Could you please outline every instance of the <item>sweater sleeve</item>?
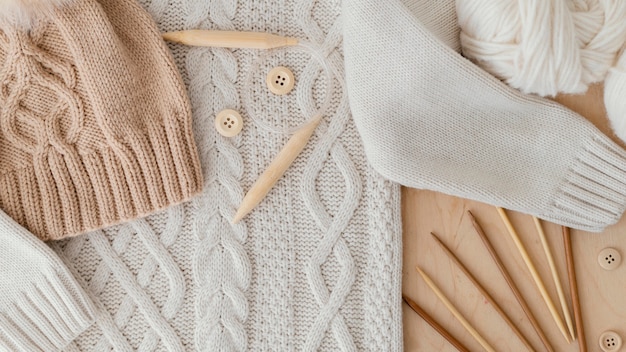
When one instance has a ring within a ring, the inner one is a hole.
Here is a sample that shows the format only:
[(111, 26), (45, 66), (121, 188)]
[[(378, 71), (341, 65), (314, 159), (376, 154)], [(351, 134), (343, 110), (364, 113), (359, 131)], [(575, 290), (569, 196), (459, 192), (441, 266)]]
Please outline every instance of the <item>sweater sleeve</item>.
[(90, 326), (94, 319), (94, 311), (92, 303), (56, 254), (40, 240), (19, 225), (3, 212), (0, 212), (0, 351), (30, 352), (41, 351), (59, 351)]
[(458, 33), (453, 0), (343, 0), (346, 76), (351, 109), (369, 161), (381, 175), (406, 186), (433, 190), (479, 201), (534, 215), (546, 220), (584, 230), (598, 231), (618, 221), (626, 207), (626, 152), (579, 115), (556, 103), (533, 96), (524, 95), (499, 81), (464, 58), (454, 49), (458, 47)]

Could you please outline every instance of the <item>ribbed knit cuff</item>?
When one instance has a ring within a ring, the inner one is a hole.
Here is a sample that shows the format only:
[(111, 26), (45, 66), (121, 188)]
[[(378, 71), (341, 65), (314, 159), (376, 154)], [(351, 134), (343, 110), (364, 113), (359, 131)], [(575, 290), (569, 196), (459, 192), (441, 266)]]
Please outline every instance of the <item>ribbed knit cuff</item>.
[(34, 283), (27, 292), (23, 292), (10, 306), (4, 308), (6, 312), (0, 315), (0, 350), (13, 351), (44, 351), (48, 352), (61, 350), (94, 322), (93, 308), (73, 279), (62, 273)]
[(545, 219), (559, 223), (568, 223), (575, 227), (586, 230), (596, 232), (603, 230), (606, 226), (616, 223), (621, 217), (626, 207), (626, 152), (606, 136), (596, 133), (586, 145), (584, 152), (577, 157), (569, 171), (565, 181), (559, 188), (549, 213), (544, 216)]
[(94, 322), (94, 309), (93, 304), (59, 257), (47, 246), (6, 214), (0, 210), (0, 351), (22, 352), (45, 351), (59, 351)]
[(0, 175), (0, 206), (14, 219), (42, 240), (56, 240), (85, 233), (148, 215), (172, 205), (184, 202), (200, 191), (203, 183), (200, 164), (192, 137), (176, 130), (180, 128), (174, 124), (159, 128), (155, 122), (145, 135), (126, 146), (121, 144), (115, 147), (108, 147), (86, 154), (75, 153), (62, 155), (56, 151), (47, 152), (43, 162), (12, 172)]

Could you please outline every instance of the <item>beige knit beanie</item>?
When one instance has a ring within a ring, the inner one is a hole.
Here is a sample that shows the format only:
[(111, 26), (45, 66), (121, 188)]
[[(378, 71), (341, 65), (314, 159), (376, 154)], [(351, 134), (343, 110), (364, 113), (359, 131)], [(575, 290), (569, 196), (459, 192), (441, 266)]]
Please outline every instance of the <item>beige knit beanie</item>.
[(134, 0), (0, 0), (0, 207), (19, 223), (44, 240), (55, 239), (76, 235), (142, 216), (189, 198), (201, 189), (202, 179), (199, 160), (191, 128), (191, 114), (183, 83), (152, 19)]

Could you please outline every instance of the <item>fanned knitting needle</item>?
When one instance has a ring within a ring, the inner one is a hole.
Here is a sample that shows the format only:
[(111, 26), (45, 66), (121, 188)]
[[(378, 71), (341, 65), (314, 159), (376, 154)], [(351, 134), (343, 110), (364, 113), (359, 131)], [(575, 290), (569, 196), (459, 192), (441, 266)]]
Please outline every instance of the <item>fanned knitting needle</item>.
[(267, 33), (251, 32), (224, 31), (206, 30), (188, 30), (183, 31), (164, 33), (162, 38), (168, 41), (194, 46), (234, 48), (269, 49), (287, 46), (294, 46), (299, 43), (298, 39), (289, 37), (284, 37)]
[(574, 264), (573, 253), (572, 249), (570, 231), (568, 227), (562, 225), (562, 234), (565, 250), (570, 288), (570, 294), (572, 299), (572, 303), (574, 311), (574, 317), (576, 325), (576, 330), (578, 338), (579, 350), (581, 352), (586, 352), (587, 350), (580, 303), (577, 286), (577, 282)]
[(575, 338), (575, 334), (569, 309), (562, 287), (559, 275), (544, 231), (540, 221), (538, 218), (533, 216), (533, 220), (540, 238), (543, 248), (547, 258), (553, 279), (557, 292), (559, 298), (562, 311), (564, 315), (569, 332), (573, 341)]
[(508, 285), (529, 321), (545, 347), (549, 352), (553, 352), (554, 350), (550, 344), (550, 342), (541, 328), (525, 300), (496, 251), (480, 225), (476, 219), (470, 211), (466, 211), (469, 217), (475, 230), (481, 239), (484, 245), (490, 254), (492, 258)]
[(435, 330), (451, 344), (460, 352), (471, 352), (457, 340), (446, 330), (421, 308), (417, 303), (413, 301), (409, 298), (403, 295), (403, 300), (424, 320)]
[(544, 301), (548, 308), (559, 329), (568, 343), (571, 343), (570, 337), (563, 322), (560, 317), (552, 300), (548, 294), (544, 284), (538, 273), (527, 252), (517, 233), (509, 219), (504, 209), (496, 206), (496, 208), (509, 233), (533, 278), (534, 281), (542, 296)]
[(462, 315), (447, 298), (443, 293), (430, 278), (429, 276), (418, 267), (415, 268), (427, 284), (444, 305), (455, 317), (483, 348), (489, 352), (496, 352), (489, 344), (473, 327)]
[(515, 325), (494, 299), (478, 281), (461, 261), (443, 242), (437, 235), (431, 232), (431, 234), (438, 244), (443, 250), (446, 255), (455, 263), (478, 290), (492, 306), (496, 311), (519, 338), (529, 351), (534, 351), (534, 349), (527, 339)]
[(276, 183), (284, 174), (304, 148), (321, 120), (321, 116), (319, 114), (295, 133), (264, 172), (252, 186), (244, 198), (237, 212), (232, 221), (233, 225), (237, 223), (258, 205), (265, 197)]

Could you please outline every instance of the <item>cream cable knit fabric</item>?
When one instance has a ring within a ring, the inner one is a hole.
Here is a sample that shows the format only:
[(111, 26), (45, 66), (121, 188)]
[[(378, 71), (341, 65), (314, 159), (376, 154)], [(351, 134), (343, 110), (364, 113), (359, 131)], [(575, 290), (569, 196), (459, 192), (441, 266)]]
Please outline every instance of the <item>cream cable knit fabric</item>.
[[(298, 126), (324, 97), (325, 87), (318, 63), (305, 53), (274, 51), (253, 78), (253, 102), (243, 104), (243, 81), (258, 51), (170, 46), (189, 89), (194, 113), (194, 126), (206, 183), (202, 194), (190, 202), (141, 220), (52, 244), (94, 303), (96, 323), (67, 347), (65, 351), (240, 351), (244, 350), (313, 351), (398, 351), (402, 349), (400, 302), (401, 248), (398, 187), (384, 180), (367, 165), (362, 145), (350, 115), (346, 90), (336, 90), (331, 108), (307, 149), (263, 203), (238, 226), (229, 223), (244, 193), (286, 141), (287, 136), (266, 132), (247, 119), (243, 133), (232, 139), (221, 138), (213, 128), (213, 116), (225, 107), (251, 112), (277, 127)], [(578, 228), (598, 230), (620, 218), (626, 203), (626, 153), (607, 139), (581, 117), (553, 103), (519, 94), (460, 56), (453, 1), (343, 0), (343, 16), (339, 16), (341, 3), (332, 0), (260, 1), (146, 0), (142, 3), (165, 30), (200, 28), (265, 31), (304, 38), (322, 49), (336, 77), (344, 77), (342, 54), (346, 53), (346, 74), (351, 107), (371, 163), (383, 174), (406, 185), (433, 189), (509, 207)], [(296, 91), (285, 97), (272, 96), (264, 86), (265, 72), (276, 64), (292, 67), (297, 77)]]
[[(336, 87), (330, 108), (310, 144), (260, 206), (241, 223), (233, 226), (229, 223), (244, 194), (285, 143), (289, 136), (264, 131), (253, 123), (245, 112), (250, 111), (277, 128), (300, 125), (328, 93), (319, 64), (310, 55), (296, 51), (269, 51), (266, 62), (253, 74), (252, 101), (244, 104), (244, 78), (261, 52), (255, 51), (170, 46), (188, 88), (194, 114), (194, 129), (206, 182), (203, 193), (194, 200), (148, 218), (52, 244), (93, 300), (96, 307), (96, 323), (67, 347), (66, 351), (265, 351), (402, 351), (401, 304), (401, 231), (399, 187), (381, 178), (366, 162), (363, 147), (349, 111), (346, 91)], [(343, 77), (342, 24), (339, 0), (231, 0), (143, 0), (142, 4), (165, 31), (196, 28), (264, 31), (303, 38), (321, 49), (336, 77)], [(288, 66), (296, 73), (296, 88), (289, 96), (273, 96), (265, 86), (265, 75), (273, 66)], [(213, 127), (215, 114), (226, 108), (238, 109), (244, 117), (245, 127), (239, 136), (229, 139), (218, 134)]]

